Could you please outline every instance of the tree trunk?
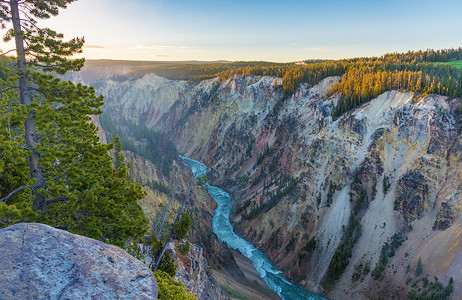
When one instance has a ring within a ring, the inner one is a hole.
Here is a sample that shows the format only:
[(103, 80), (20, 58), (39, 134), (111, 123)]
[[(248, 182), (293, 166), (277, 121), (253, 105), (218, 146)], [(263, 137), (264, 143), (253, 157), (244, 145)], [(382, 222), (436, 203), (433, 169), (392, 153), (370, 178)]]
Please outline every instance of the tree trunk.
[[(28, 115), (24, 125), (25, 125), (25, 136), (26, 144), (31, 153), (29, 156), (29, 165), (30, 175), (32, 179), (36, 179), (35, 185), (31, 188), (34, 198), (33, 203), (34, 209), (43, 212), (45, 211), (46, 207), (45, 197), (38, 192), (39, 189), (44, 187), (44, 181), (39, 163), (40, 154), (36, 151), (36, 136), (35, 121), (30, 114)], [(31, 97), (29, 92), (28, 79), (26, 72), (26, 61), (23, 36), (22, 36), (19, 12), (18, 0), (10, 0), (10, 4), (12, 16), (13, 30), (14, 28), (17, 57), (17, 61), (19, 74), (19, 81), (20, 101), (24, 106), (29, 106), (31, 102)]]

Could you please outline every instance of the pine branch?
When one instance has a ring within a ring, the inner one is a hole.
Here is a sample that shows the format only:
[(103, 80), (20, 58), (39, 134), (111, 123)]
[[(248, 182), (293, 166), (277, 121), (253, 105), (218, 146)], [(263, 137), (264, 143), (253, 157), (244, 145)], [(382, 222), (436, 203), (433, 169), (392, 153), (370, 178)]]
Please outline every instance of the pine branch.
[(46, 205), (59, 202), (67, 202), (68, 199), (69, 201), (69, 197), (65, 196), (59, 196), (59, 197), (54, 199), (48, 200), (46, 201)]
[(66, 230), (67, 232), (68, 228), (68, 223), (67, 225), (61, 226), (55, 226), (53, 227), (57, 229)]
[(40, 89), (32, 87), (27, 88), (29, 89), (27, 90), (32, 91), (38, 92), (44, 94), (47, 92), (49, 92), (48, 90)]
[[(1, 94), (9, 90), (18, 88), (20, 87), (14, 86), (10, 87), (9, 87), (5, 89), (0, 91), (0, 95)], [(7, 104), (0, 107), (6, 106), (10, 104), (12, 103)], [(14, 103), (20, 103), (18, 102), (11, 102)]]
[(43, 65), (38, 63), (32, 62), (28, 61), (30, 62), (26, 62), (27, 65), (32, 65), (42, 68), (52, 68), (58, 66), (56, 65), (51, 64)]
[(36, 21), (32, 18), (26, 13), (23, 13), (23, 15), (27, 18), (22, 18), (19, 20), (24, 21), (33, 26), (35, 29), (40, 30), (40, 28), (36, 25)]
[(11, 52), (16, 51), (16, 49), (12, 49), (10, 50), (6, 51), (8, 52), (3, 52), (0, 54), (4, 56)]
[(27, 188), (32, 188), (32, 186), (23, 186), (19, 188), (17, 188), (17, 189), (13, 191), (5, 197), (0, 199), (0, 202), (4, 202), (14, 195), (16, 193)]
[(20, 102), (16, 101), (15, 102), (11, 102), (3, 105), (1, 106), (0, 107), (0, 108), (8, 106), (15, 104), (20, 104)]
[(73, 214), (79, 225), (82, 227), (82, 226), (79, 220), (74, 212), (73, 213)]
[(54, 182), (56, 182), (56, 180), (67, 175), (68, 174), (64, 173), (62, 174), (57, 176), (51, 179), (50, 180)]

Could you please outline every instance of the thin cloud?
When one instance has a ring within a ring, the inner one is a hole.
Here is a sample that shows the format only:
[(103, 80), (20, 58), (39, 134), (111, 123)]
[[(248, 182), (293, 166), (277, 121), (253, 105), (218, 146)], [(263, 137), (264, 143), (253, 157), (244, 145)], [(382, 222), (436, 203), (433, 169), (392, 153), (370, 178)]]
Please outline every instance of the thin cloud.
[(335, 49), (335, 47), (306, 47), (308, 48), (303, 48), (303, 51), (316, 52), (333, 52)]
[(164, 45), (155, 45), (143, 44), (139, 44), (134, 47), (134, 49), (143, 49), (158, 50), (162, 51), (163, 50), (195, 50), (199, 49), (197, 47), (185, 46)]
[(168, 46), (150, 45), (143, 44), (141, 45), (136, 45), (135, 48), (138, 49), (147, 49), (160, 50), (164, 50), (181, 49), (197, 49), (197, 47), (183, 46)]
[(84, 45), (83, 48), (90, 49), (107, 49), (107, 47), (96, 45)]
[(169, 57), (169, 55), (163, 55), (160, 54), (156, 55), (156, 57)]

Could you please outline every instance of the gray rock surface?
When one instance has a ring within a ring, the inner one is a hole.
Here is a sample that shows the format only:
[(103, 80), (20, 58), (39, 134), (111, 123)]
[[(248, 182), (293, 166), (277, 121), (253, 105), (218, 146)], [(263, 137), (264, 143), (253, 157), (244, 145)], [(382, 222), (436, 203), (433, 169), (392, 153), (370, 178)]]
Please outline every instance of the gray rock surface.
[(158, 294), (156, 282), (154, 276), (148, 267), (118, 247), (41, 224), (30, 223), (28, 224), (17, 224), (0, 230), (0, 299), (156, 299)]

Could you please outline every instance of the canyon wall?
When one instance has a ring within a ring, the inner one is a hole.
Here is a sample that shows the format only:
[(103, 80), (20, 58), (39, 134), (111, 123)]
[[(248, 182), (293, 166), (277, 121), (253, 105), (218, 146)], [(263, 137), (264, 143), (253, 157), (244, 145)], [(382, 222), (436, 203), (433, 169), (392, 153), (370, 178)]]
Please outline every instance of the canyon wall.
[[(214, 79), (196, 83), (170, 80), (150, 74), (136, 80), (115, 80), (107, 77), (94, 82), (97, 92), (105, 96), (104, 112), (115, 122), (121, 124), (135, 123), (166, 134), (181, 154), (203, 161), (210, 169), (208, 180), (230, 192), (233, 198), (234, 215), (232, 221), (236, 231), (266, 253), (291, 280), (333, 298), (367, 298), (372, 297), (401, 298), (423, 283), (409, 284), (428, 274), (430, 281), (436, 276), (445, 287), (453, 277), (454, 285), (453, 298), (462, 298), (462, 246), (459, 242), (462, 225), (460, 214), (462, 199), (462, 144), (460, 119), (455, 112), (460, 104), (458, 99), (451, 100), (437, 95), (422, 96), (406, 92), (388, 91), (336, 120), (332, 120), (331, 112), (339, 97), (326, 97), (330, 85), (338, 81), (339, 77), (328, 77), (314, 87), (304, 84), (289, 98), (283, 99), (280, 79), (271, 77), (235, 76), (224, 82)], [(204, 191), (196, 191), (192, 206), (203, 225), (202, 231), (210, 230), (209, 221), (213, 213), (213, 204)], [(423, 268), (422, 275), (414, 275), (419, 259)], [(215, 256), (210, 246), (205, 245), (207, 256)], [(222, 257), (217, 264), (228, 260)]]

